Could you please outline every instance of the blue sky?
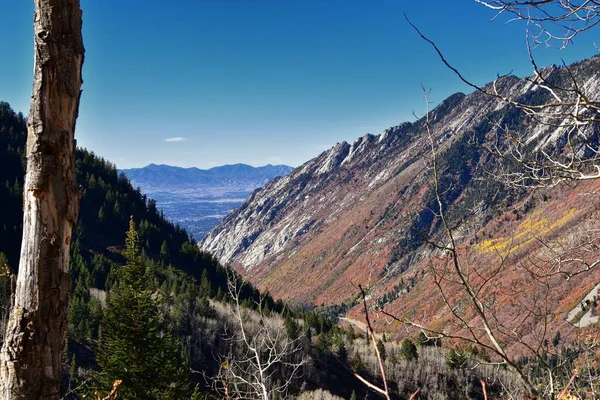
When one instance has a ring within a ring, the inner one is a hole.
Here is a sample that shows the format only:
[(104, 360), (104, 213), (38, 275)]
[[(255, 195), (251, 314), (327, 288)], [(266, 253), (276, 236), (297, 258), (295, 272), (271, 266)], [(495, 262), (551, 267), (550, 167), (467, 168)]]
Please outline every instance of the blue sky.
[[(487, 83), (499, 73), (532, 74), (526, 53), (524, 24), (516, 22), (506, 24), (506, 16), (490, 21), (494, 13), (471, 0), (390, 1), (319, 0), (83, 0), (85, 57), (83, 93), (76, 135), (79, 144), (116, 163), (119, 168), (140, 167), (152, 162), (204, 168), (240, 162), (256, 165), (285, 163), (296, 167), (341, 140), (352, 141), (366, 133), (380, 134), (383, 129), (413, 118), (413, 111), (423, 114), (421, 83), (432, 90), (431, 99), (435, 104), (454, 92), (469, 90), (443, 66), (431, 48), (417, 36), (403, 19), (403, 12), (444, 51), (448, 59), (477, 84)], [(28, 113), (32, 76), (32, 0), (1, 0), (0, 21), (4, 33), (0, 39), (0, 100), (7, 101), (16, 109)], [(566, 51), (539, 48), (535, 50), (542, 65), (580, 60), (597, 52), (591, 35), (582, 36)]]

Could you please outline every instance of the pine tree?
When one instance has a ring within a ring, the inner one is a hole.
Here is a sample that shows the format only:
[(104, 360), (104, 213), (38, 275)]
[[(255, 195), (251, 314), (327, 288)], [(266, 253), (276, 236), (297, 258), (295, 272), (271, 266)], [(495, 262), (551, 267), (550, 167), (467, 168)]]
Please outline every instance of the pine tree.
[(310, 326), (305, 330), (305, 337), (307, 341), (309, 344), (312, 343), (312, 332)]
[(75, 382), (75, 381), (78, 377), (78, 371), (77, 367), (76, 356), (74, 352), (71, 359), (71, 360), (69, 376), (71, 382)]
[(101, 206), (98, 213), (98, 218), (97, 220), (99, 224), (103, 224), (106, 219), (104, 208), (105, 207)]
[(467, 362), (468, 358), (466, 352), (462, 351), (458, 349), (450, 349), (446, 356), (446, 363), (449, 367), (454, 368), (463, 368)]
[(225, 300), (225, 296), (223, 291), (221, 287), (219, 286), (217, 290), (217, 292), (215, 298), (218, 301), (223, 301)]
[(377, 348), (380, 354), (382, 360), (384, 360), (387, 358), (385, 345), (384, 344), (380, 338), (377, 343)]
[(403, 340), (401, 347), (401, 352), (403, 357), (408, 361), (410, 361), (418, 359), (418, 353), (416, 345), (409, 339), (407, 338)]
[(139, 235), (131, 218), (127, 235), (125, 256), (127, 263), (120, 270), (118, 283), (110, 293), (102, 325), (102, 337), (98, 360), (101, 368), (100, 383), (107, 390), (117, 378), (123, 380), (119, 393), (119, 399), (174, 399), (183, 398), (187, 390), (187, 370), (176, 341), (168, 334), (163, 334), (163, 324), (157, 301), (146, 283), (150, 281), (143, 264)]
[(348, 355), (346, 347), (344, 341), (342, 340), (339, 345), (338, 348), (337, 354), (339, 358), (343, 363), (347, 363), (348, 359)]
[(160, 250), (160, 257), (161, 261), (167, 264), (170, 262), (170, 254), (168, 246), (166, 241), (165, 239), (162, 243)]
[(361, 374), (364, 372), (365, 368), (364, 364), (360, 355), (358, 352), (356, 352), (351, 362), (351, 369), (356, 373)]
[(285, 318), (284, 321), (284, 326), (286, 330), (287, 335), (291, 340), (295, 340), (300, 336), (301, 332), (300, 327), (296, 321), (292, 316), (288, 314)]
[(200, 296), (210, 298), (212, 297), (212, 287), (211, 282), (206, 269), (204, 269), (201, 275), (201, 277), (199, 287), (199, 292)]

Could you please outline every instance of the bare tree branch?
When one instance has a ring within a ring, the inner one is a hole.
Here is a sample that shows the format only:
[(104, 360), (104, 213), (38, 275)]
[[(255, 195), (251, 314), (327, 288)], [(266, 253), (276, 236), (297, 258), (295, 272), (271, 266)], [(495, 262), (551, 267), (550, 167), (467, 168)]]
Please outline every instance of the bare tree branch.
[(227, 282), (229, 295), (233, 302), (232, 312), (235, 323), (230, 332), (226, 332), (224, 340), (229, 343), (229, 350), (227, 355), (220, 355), (221, 365), (216, 381), (220, 384), (216, 388), (227, 398), (244, 398), (269, 400), (275, 398), (287, 398), (289, 388), (293, 381), (300, 377), (300, 369), (307, 361), (301, 354), (301, 338), (288, 338), (281, 324), (281, 318), (267, 317), (264, 313), (264, 297), (260, 297), (256, 305), (258, 310), (254, 312), (242, 306), (241, 295), (244, 283), (239, 276), (229, 269)]

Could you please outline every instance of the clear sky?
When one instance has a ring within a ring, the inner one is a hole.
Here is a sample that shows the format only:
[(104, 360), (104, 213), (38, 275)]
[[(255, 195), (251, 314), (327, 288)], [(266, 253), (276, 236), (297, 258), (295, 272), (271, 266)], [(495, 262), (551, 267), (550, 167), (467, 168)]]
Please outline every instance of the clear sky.
[[(296, 167), (341, 140), (351, 142), (366, 133), (380, 134), (383, 129), (413, 118), (413, 111), (424, 112), (421, 83), (432, 90), (431, 100), (437, 103), (456, 91), (469, 91), (454, 75), (443, 66), (429, 45), (420, 39), (402, 18), (405, 12), (445, 53), (450, 61), (479, 85), (492, 80), (498, 73), (532, 74), (526, 53), (524, 24), (517, 22), (506, 24), (507, 16), (490, 21), (494, 13), (471, 0), (175, 0), (83, 0), (85, 57), (83, 94), (77, 129), (78, 144), (116, 163), (119, 168), (140, 167), (152, 162), (204, 168), (240, 162), (256, 165), (285, 163)], [(7, 101), (16, 109), (28, 113), (32, 82), (33, 48), (32, 18), (33, 0), (0, 0), (0, 100)], [(535, 49), (541, 64), (572, 62), (597, 53), (591, 34), (580, 38), (566, 51)]]

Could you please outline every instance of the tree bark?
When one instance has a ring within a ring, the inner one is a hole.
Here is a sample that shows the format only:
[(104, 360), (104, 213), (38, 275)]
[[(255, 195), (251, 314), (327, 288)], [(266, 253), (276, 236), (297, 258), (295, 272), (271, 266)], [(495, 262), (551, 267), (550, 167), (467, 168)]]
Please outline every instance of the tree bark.
[(0, 374), (3, 399), (59, 399), (61, 378), (61, 356), (66, 334), (68, 305), (71, 285), (68, 270), (71, 235), (78, 216), (80, 193), (75, 177), (75, 124), (78, 113), (84, 52), (81, 32), (82, 15), (78, 0), (35, 0), (34, 29), (35, 54), (33, 91), (28, 126), (27, 153), (27, 169), (24, 191), (24, 227), (17, 283), (5, 338), (0, 355)]

